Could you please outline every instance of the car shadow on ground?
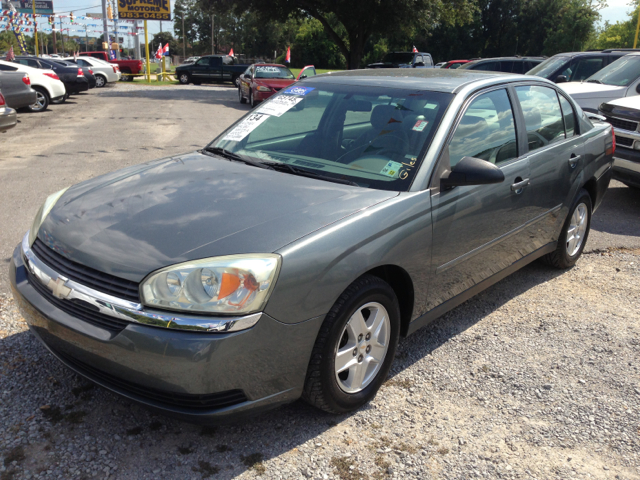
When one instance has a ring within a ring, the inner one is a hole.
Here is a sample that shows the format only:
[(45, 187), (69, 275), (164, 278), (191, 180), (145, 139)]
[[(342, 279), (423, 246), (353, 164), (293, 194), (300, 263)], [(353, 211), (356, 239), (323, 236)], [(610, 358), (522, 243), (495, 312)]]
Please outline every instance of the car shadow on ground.
[[(213, 427), (186, 423), (160, 415), (92, 384), (64, 367), (27, 331), (0, 339), (0, 351), (3, 357), (5, 374), (0, 376), (0, 391), (4, 392), (5, 419), (30, 419), (34, 415), (42, 420), (40, 429), (44, 433), (24, 450), (28, 460), (31, 453), (47, 449), (46, 445), (64, 443), (90, 434), (99, 445), (107, 446), (118, 461), (119, 474), (125, 474), (129, 468), (145, 464), (163, 468), (163, 474), (176, 478), (186, 478), (199, 471), (204, 478), (208, 472), (217, 471), (215, 478), (232, 479), (264, 460), (291, 452), (335, 426), (337, 435), (345, 433), (340, 428), (341, 423), (357, 413), (338, 415), (326, 414), (300, 401), (235, 424)], [(552, 280), (563, 272), (535, 262), (481, 293), (408, 338), (401, 340), (388, 382), (395, 382), (394, 377), (428, 356), (444, 344), (475, 325), (504, 305), (535, 286)], [(43, 457), (43, 462), (54, 461), (51, 457)], [(378, 396), (385, 396), (384, 384)], [(361, 410), (376, 408), (369, 404)]]
[(125, 91), (121, 90), (105, 91), (99, 92), (100, 96), (108, 98), (140, 98), (164, 101), (189, 101), (203, 103), (213, 105), (219, 105), (240, 110), (248, 111), (249, 107), (239, 102), (236, 88), (223, 89), (221, 88), (209, 88), (205, 87), (182, 89), (179, 85), (171, 88), (153, 87), (136, 89), (132, 89)]
[(594, 215), (592, 220), (591, 227), (594, 230), (611, 234), (640, 237), (640, 189), (636, 189), (628, 187), (621, 183), (613, 181), (609, 187), (599, 208)]

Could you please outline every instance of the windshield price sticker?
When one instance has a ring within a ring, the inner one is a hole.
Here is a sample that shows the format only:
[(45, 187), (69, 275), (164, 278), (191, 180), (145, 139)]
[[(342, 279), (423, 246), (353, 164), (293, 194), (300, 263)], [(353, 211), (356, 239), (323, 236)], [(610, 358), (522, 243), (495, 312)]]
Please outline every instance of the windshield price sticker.
[(267, 66), (259, 66), (255, 67), (255, 72), (264, 72), (277, 73), (281, 72), (279, 67)]
[(418, 120), (412, 128), (412, 130), (419, 132), (421, 132), (425, 129), (429, 122), (425, 120)]
[(389, 161), (385, 166), (379, 173), (393, 178), (398, 178), (400, 169), (401, 169), (403, 164), (401, 163), (396, 162), (392, 161)]
[(294, 86), (283, 91), (284, 94), (293, 95), (299, 95), (304, 96), (311, 92), (311, 91), (316, 89), (312, 87)]
[(259, 113), (278, 117), (289, 110), (305, 98), (302, 97), (278, 96), (275, 97), (269, 102), (260, 107), (256, 112)]
[(223, 140), (232, 141), (241, 141), (266, 120), (269, 118), (269, 115), (264, 115), (257, 113), (248, 116), (239, 124), (235, 128), (225, 135)]

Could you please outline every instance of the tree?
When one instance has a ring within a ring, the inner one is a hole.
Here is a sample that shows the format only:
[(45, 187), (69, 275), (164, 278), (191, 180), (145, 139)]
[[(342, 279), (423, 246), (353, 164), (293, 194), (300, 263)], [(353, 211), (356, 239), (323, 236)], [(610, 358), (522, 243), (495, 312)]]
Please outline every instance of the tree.
[(345, 58), (349, 69), (359, 68), (369, 39), (375, 33), (383, 35), (401, 31), (410, 31), (416, 26), (430, 27), (440, 23), (456, 24), (470, 20), (473, 9), (473, 0), (377, 0), (373, 2), (369, 0), (272, 0), (268, 2), (261, 0), (201, 0), (201, 3), (211, 9), (228, 9), (233, 7), (239, 12), (250, 10), (258, 12), (264, 19), (284, 21), (291, 15), (308, 16), (315, 18), (322, 25), (328, 36)]
[(169, 46), (169, 50), (171, 54), (178, 54), (178, 43), (170, 32), (161, 32), (154, 34), (150, 46), (150, 55), (151, 53), (151, 45), (153, 45), (155, 49), (159, 43), (164, 47), (168, 42)]
[(634, 9), (629, 12), (629, 19), (625, 21), (619, 21), (613, 24), (606, 22), (603, 27), (596, 35), (595, 39), (589, 47), (598, 49), (613, 48), (632, 48), (635, 40), (635, 32), (638, 20), (638, 6), (640, 2), (637, 0), (631, 5)]

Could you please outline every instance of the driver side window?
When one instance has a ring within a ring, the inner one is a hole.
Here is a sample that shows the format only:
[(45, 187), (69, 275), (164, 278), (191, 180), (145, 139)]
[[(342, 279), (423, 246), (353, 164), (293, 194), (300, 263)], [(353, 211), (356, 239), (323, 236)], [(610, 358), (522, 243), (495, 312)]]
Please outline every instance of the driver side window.
[(466, 110), (457, 127), (449, 146), (450, 167), (452, 168), (465, 156), (476, 157), (497, 164), (518, 157), (514, 119), (511, 104), (506, 90), (500, 89), (479, 96), (472, 101)]

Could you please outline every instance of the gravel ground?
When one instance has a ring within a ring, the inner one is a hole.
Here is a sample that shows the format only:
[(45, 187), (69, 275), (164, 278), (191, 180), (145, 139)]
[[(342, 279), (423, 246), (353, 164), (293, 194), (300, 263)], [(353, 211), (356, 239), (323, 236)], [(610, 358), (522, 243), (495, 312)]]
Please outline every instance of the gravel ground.
[(569, 271), (559, 272), (534, 263), (447, 314), (433, 325), (402, 341), (390, 378), (369, 406), (351, 415), (330, 416), (298, 402), (245, 423), (214, 428), (193, 425), (159, 416), (89, 383), (61, 366), (30, 334), (8, 295), (0, 298), (0, 444), (2, 480), (41, 478), (73, 479), (92, 478), (131, 479), (269, 478), (368, 479), (393, 478), (447, 479), (640, 479), (640, 250), (612, 250), (587, 254)]

